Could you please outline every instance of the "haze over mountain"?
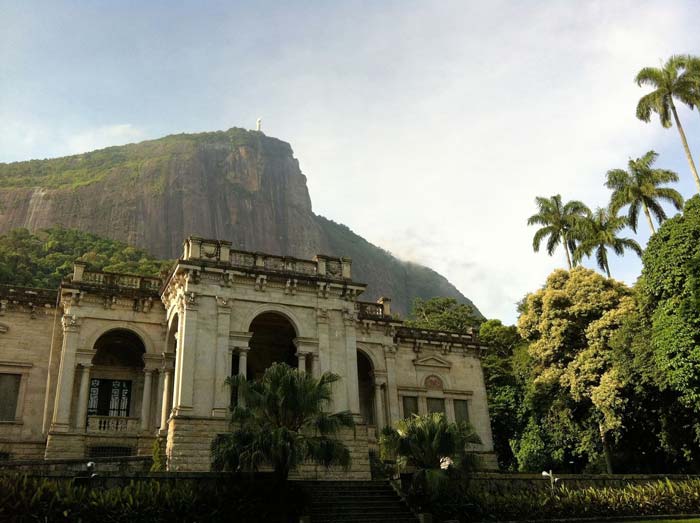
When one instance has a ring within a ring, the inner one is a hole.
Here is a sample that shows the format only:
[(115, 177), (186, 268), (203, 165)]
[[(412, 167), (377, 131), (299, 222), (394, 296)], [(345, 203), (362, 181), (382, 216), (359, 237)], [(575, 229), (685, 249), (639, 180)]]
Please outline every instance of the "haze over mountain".
[[(309, 258), (318, 253), (352, 257), (354, 279), (370, 284), (362, 299), (374, 299), (382, 295), (391, 296), (396, 310), (406, 315), (415, 297), (449, 296), (471, 304), (449, 281), (429, 268), (400, 260), (368, 242), (343, 225), (313, 213), (306, 180), (289, 144), (258, 132), (234, 128), (225, 131), (177, 135), (60, 158), (0, 164), (0, 233), (23, 227), (32, 231), (55, 226), (79, 229), (122, 241), (145, 249), (156, 256), (172, 258), (179, 256), (183, 240), (188, 234), (230, 240), (236, 248)], [(362, 201), (357, 201), (357, 212), (362, 212)]]

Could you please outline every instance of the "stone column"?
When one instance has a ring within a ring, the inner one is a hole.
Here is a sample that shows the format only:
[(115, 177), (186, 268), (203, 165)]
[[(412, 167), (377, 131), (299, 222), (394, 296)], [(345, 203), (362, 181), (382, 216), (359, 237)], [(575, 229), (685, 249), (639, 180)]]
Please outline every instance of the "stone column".
[(319, 354), (317, 353), (313, 353), (311, 354), (312, 362), (312, 376), (317, 379), (320, 378), (321, 373), (320, 371), (320, 367)]
[(387, 373), (386, 391), (387, 401), (386, 424), (391, 425), (396, 421), (400, 419), (400, 413), (398, 389), (396, 379), (396, 347), (393, 345), (385, 345), (384, 350)]
[(346, 348), (346, 377), (345, 382), (347, 390), (347, 408), (351, 413), (359, 415), (360, 411), (359, 398), (359, 392), (357, 366), (357, 351), (355, 321), (355, 316), (354, 312), (344, 311), (345, 340)]
[(212, 417), (225, 418), (228, 414), (231, 400), (230, 387), (225, 383), (231, 374), (232, 358), (233, 350), (229, 343), (230, 327), (231, 299), (218, 296), (216, 297), (217, 311), (217, 323), (216, 354), (214, 360), (214, 367), (210, 374), (214, 376), (213, 385), (213, 404), (211, 413)]
[(162, 372), (163, 378), (163, 388), (161, 414), (160, 430), (163, 431), (167, 429), (167, 424), (171, 408), (171, 402), (170, 404), (171, 396), (170, 391), (173, 371), (169, 368), (164, 368)]
[(178, 381), (174, 397), (175, 398), (173, 408), (178, 415), (192, 412), (194, 401), (195, 366), (197, 343), (197, 316), (198, 312), (195, 293), (189, 291), (185, 299), (184, 313), (180, 317), (180, 334), (177, 341), (177, 362)]
[(144, 369), (144, 384), (141, 408), (141, 415), (140, 426), (142, 431), (147, 431), (149, 427), (150, 423), (151, 394), (152, 392), (152, 369)]
[(306, 365), (307, 353), (300, 352), (296, 352), (296, 356), (298, 360), (298, 370), (301, 374), (306, 372)]
[(375, 423), (377, 431), (378, 435), (380, 431), (385, 425), (384, 407), (383, 388), (383, 384), (375, 382), (374, 387), (375, 411)]
[(85, 431), (87, 419), (87, 411), (89, 398), (90, 378), (91, 369), (89, 364), (83, 364), (82, 369), (80, 383), (79, 395), (77, 409), (77, 417), (76, 424), (78, 429)]
[(238, 371), (238, 375), (243, 377), (247, 379), (247, 356), (248, 348), (238, 348), (238, 360), (239, 364)]
[(51, 431), (64, 432), (68, 431), (70, 427), (70, 419), (71, 407), (74, 401), (72, 396), (76, 370), (76, 354), (78, 346), (79, 330), (79, 324), (74, 316), (64, 315), (62, 319), (63, 333), (63, 337), (62, 352), (56, 391), (55, 404), (51, 427)]

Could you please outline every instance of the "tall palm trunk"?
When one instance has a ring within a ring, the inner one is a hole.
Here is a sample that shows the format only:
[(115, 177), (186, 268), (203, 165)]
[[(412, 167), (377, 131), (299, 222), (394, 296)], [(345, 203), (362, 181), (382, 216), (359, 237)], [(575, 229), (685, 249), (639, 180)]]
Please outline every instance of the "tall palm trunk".
[(563, 243), (566, 255), (568, 267), (569, 271), (570, 270), (572, 269), (572, 265), (571, 258), (568, 246), (567, 241), (566, 239), (563, 239), (562, 243)]
[(643, 204), (644, 211), (650, 227), (652, 234), (655, 234), (655, 229), (650, 213), (646, 204)]
[(676, 108), (671, 99), (670, 105), (673, 113), (677, 128), (679, 132), (691, 171), (695, 179), (696, 184), (698, 188), (698, 192), (700, 193), (700, 176), (699, 176), (689, 148), (686, 136), (678, 116)]

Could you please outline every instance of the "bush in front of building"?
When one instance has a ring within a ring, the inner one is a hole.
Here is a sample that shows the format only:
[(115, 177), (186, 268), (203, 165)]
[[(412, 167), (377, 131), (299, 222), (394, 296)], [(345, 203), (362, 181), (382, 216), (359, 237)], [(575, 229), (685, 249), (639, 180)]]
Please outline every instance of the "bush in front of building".
[(16, 475), (0, 476), (0, 521), (54, 521), (147, 522), (226, 522), (287, 521), (288, 507), (280, 506), (274, 487), (271, 482), (252, 481), (244, 478), (223, 478), (212, 481), (173, 481), (153, 479), (133, 481), (126, 485), (102, 489), (99, 479), (79, 484), (71, 480), (39, 478)]
[(538, 491), (528, 490), (495, 493), (470, 487), (467, 481), (450, 482), (431, 503), (428, 511), (441, 519), (457, 519), (461, 521), (511, 521), (638, 516), (667, 515), (700, 515), (700, 480), (690, 480), (674, 481), (666, 480), (643, 485), (632, 485), (617, 487), (571, 489), (564, 487)]

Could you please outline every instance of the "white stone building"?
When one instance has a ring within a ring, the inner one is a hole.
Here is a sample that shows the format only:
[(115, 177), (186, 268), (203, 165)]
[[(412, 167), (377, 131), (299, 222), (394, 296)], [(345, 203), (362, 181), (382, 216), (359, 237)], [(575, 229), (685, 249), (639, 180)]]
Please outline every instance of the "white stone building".
[(150, 455), (155, 437), (165, 440), (170, 471), (210, 470), (210, 440), (229, 429), (228, 417), (232, 396), (225, 378), (237, 372), (256, 379), (272, 362), (282, 361), (316, 375), (331, 370), (343, 378), (334, 388), (333, 409), (357, 413), (357, 428), (342, 436), (352, 450), (353, 464), (349, 477), (368, 477), (368, 450), (376, 445), (376, 429), (414, 413), (444, 411), (450, 420), (469, 419), (481, 438), (485, 467), (496, 466), (480, 357), (484, 349), (475, 336), (406, 328), (391, 313), (389, 298), (372, 304), (357, 300), (366, 286), (352, 280), (350, 259), (318, 255), (313, 261), (233, 250), (229, 242), (188, 237), (182, 254), (165, 281), (155, 278), (88, 271), (76, 262), (73, 275), (56, 291), (0, 287), (0, 459), (64, 458), (109, 455)]

